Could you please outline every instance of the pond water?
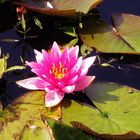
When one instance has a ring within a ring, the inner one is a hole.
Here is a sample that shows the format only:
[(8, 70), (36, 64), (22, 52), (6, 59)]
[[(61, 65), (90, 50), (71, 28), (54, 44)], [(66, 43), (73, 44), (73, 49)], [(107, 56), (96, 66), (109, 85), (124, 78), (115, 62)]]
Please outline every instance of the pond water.
[[(46, 45), (46, 47), (49, 43), (49, 41), (47, 42), (47, 38), (39, 39), (41, 38), (35, 39), (37, 38), (30, 40), (32, 41), (25, 41), (13, 28), (13, 24), (15, 24), (16, 20), (16, 14), (12, 7), (11, 8), (8, 4), (4, 4), (4, 9), (1, 5), (0, 12), (0, 46), (3, 54), (9, 53), (10, 55), (8, 62), (9, 66), (12, 65), (21, 65), (20, 56), (24, 56), (24, 60), (34, 60), (33, 49), (34, 48), (38, 45), (42, 46)], [(103, 67), (98, 65), (92, 66), (88, 74), (92, 74), (96, 76), (96, 80), (103, 81), (108, 81), (115, 82), (131, 86), (135, 88), (140, 89), (140, 57), (137, 55), (123, 55), (124, 59), (120, 61), (118, 60), (122, 55), (109, 54), (100, 54), (100, 58), (102, 63), (108, 63), (111, 59), (112, 61), (113, 59), (112, 64), (113, 67)], [(97, 9), (102, 19), (109, 23), (111, 23), (110, 17), (111, 13), (128, 13), (138, 15), (140, 16), (140, 1), (138, 0), (124, 0), (126, 1), (118, 0), (104, 0), (104, 1)], [(1, 82), (0, 88), (2, 88), (5, 84), (5, 89), (0, 91), (2, 104), (3, 103), (5, 105), (9, 104), (13, 99), (15, 99), (23, 94), (27, 92), (27, 90), (18, 87), (15, 83), (15, 81), (32, 75), (32, 74), (29, 69), (18, 71), (17, 71), (6, 74), (4, 77), (8, 82), (3, 84)], [(11, 13), (8, 12), (5, 14), (9, 16), (4, 16), (2, 12), (5, 12), (5, 8), (10, 8)], [(4, 39), (13, 39), (13, 41), (10, 40), (4, 41)], [(21, 40), (15, 43), (14, 39), (17, 40)], [(97, 65), (98, 64), (98, 60), (96, 60)], [(25, 54), (22, 53), (25, 52)]]
[(126, 1), (118, 0), (104, 0), (102, 4), (98, 7), (98, 9), (103, 19), (109, 22), (110, 22), (110, 15), (113, 13), (127, 13), (136, 15), (140, 15), (140, 1), (138, 0), (124, 0)]

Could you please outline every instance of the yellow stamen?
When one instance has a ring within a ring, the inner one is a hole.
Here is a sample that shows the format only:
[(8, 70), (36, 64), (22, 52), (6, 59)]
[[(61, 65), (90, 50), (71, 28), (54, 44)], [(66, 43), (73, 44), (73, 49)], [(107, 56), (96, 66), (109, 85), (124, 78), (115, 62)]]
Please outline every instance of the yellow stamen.
[(67, 72), (67, 68), (64, 68), (61, 62), (59, 62), (59, 67), (57, 68), (54, 64), (52, 65), (51, 74), (56, 77), (56, 78), (61, 79), (64, 77), (66, 72)]

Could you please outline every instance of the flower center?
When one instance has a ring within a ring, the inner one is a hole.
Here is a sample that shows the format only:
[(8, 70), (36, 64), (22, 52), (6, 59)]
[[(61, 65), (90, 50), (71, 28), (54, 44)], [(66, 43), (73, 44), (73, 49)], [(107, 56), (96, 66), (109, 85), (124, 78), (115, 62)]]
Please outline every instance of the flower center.
[(59, 62), (59, 67), (57, 67), (53, 64), (52, 68), (51, 69), (51, 74), (56, 77), (56, 78), (61, 79), (64, 77), (66, 72), (67, 72), (67, 68), (64, 68), (61, 62)]

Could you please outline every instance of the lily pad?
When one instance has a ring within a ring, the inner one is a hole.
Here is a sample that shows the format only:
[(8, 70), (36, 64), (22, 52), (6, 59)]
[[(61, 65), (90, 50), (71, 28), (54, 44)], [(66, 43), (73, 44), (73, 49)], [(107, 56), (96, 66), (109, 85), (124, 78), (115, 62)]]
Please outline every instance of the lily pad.
[(113, 14), (112, 17), (112, 25), (111, 25), (93, 17), (83, 23), (83, 28), (81, 29), (79, 29), (81, 39), (86, 46), (96, 48), (97, 51), (107, 53), (117, 53), (136, 54), (140, 54), (140, 38), (139, 40), (140, 32), (140, 17), (138, 16), (133, 15), (129, 14)]
[(72, 101), (67, 101), (63, 103), (63, 116), (62, 121), (67, 124), (71, 124), (76, 127), (82, 130), (87, 132), (87, 133), (101, 137), (112, 139), (123, 139), (121, 140), (128, 139), (133, 139), (140, 138), (140, 123), (139, 125), (140, 119), (140, 108), (139, 104), (140, 98), (140, 91), (133, 89), (131, 93), (130, 91), (130, 87), (125, 86), (114, 83), (108, 82), (98, 82), (100, 83), (95, 83), (90, 86), (86, 89), (86, 94), (96, 107), (96, 108), (92, 107)]
[(55, 121), (52, 119), (46, 119), (47, 123), (47, 127), (49, 125), (52, 130), (53, 136), (56, 140), (75, 140), (77, 139), (82, 140), (95, 140), (94, 138), (86, 134), (79, 130), (68, 125), (64, 124), (61, 122)]
[(45, 126), (44, 125), (39, 115), (47, 112), (44, 104), (44, 100), (45, 92), (41, 91), (34, 91), (25, 94), (19, 98), (15, 100), (12, 104), (9, 104), (3, 111), (1, 106), (0, 115), (0, 139), (4, 139), (13, 140), (17, 138), (21, 135), (23, 129), (26, 124), (32, 125), (32, 124), (41, 126)]
[(21, 137), (20, 135), (20, 140), (54, 140), (56, 139), (52, 139), (48, 131), (47, 132), (47, 128), (43, 128), (36, 126), (28, 126), (26, 125), (23, 130)]
[(93, 8), (95, 8), (98, 4), (102, 2), (102, 0), (77, 0), (79, 1), (71, 0), (49, 0), (51, 1), (41, 0), (38, 1), (34, 0), (21, 0), (21, 2), (16, 2), (16, 4), (25, 6), (27, 9), (43, 14), (55, 15), (60, 16), (73, 16), (78, 12), (86, 14), (87, 12)]

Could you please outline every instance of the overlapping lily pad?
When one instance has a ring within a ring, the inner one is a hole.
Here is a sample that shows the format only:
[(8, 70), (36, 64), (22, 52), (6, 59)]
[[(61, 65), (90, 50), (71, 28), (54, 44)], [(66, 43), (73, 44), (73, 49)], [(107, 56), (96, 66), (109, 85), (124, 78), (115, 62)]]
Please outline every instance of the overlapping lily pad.
[(93, 17), (83, 23), (83, 27), (84, 28), (80, 29), (80, 36), (85, 45), (89, 46), (87, 47), (92, 47), (96, 48), (97, 51), (107, 53), (117, 53), (136, 54), (140, 54), (140, 38), (139, 40), (140, 32), (140, 17), (138, 16), (127, 14), (116, 14), (112, 15), (112, 25), (110, 25), (98, 19), (96, 19)]
[(63, 122), (68, 124), (70, 123), (74, 126), (83, 130), (91, 134), (96, 135), (107, 138), (116, 139), (129, 139), (133, 139), (140, 138), (140, 129), (139, 125), (140, 117), (140, 107), (139, 103), (140, 99), (140, 91), (137, 90), (126, 86), (122, 86), (118, 84), (107, 82), (100, 82), (95, 84), (95, 83), (88, 88), (87, 87), (86, 93), (91, 101), (92, 101), (97, 108), (90, 107), (83, 104), (80, 104), (73, 101), (67, 101), (63, 103)]
[(90, 136), (89, 136), (81, 131), (75, 128), (73, 128), (68, 125), (58, 122), (55, 121), (50, 119), (47, 119), (48, 125), (51, 127), (53, 135), (56, 139), (57, 140), (77, 140), (75, 139), (84, 140), (96, 140), (96, 139)]
[(63, 16), (73, 16), (78, 12), (86, 14), (87, 12), (93, 8), (94, 8), (100, 3), (101, 3), (102, 0), (77, 0), (79, 1), (71, 0), (49, 0), (51, 1), (41, 0), (38, 1), (34, 0), (21, 0), (21, 2), (16, 3), (16, 4), (25, 6), (26, 8), (39, 13), (52, 15)]

